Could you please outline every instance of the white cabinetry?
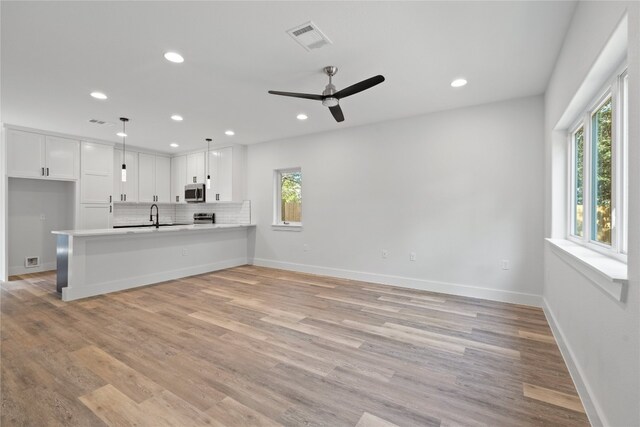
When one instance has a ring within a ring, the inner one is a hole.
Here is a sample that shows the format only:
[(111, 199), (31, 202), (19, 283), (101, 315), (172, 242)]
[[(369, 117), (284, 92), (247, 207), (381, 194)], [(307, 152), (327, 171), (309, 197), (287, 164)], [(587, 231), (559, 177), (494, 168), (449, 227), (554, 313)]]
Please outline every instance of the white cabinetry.
[(205, 152), (200, 152), (198, 153), (194, 153), (187, 155), (187, 183), (205, 183)]
[(114, 170), (113, 154), (114, 150), (112, 146), (88, 142), (81, 142), (81, 178), (80, 182), (81, 194), (81, 203), (108, 204), (112, 202), (114, 180), (113, 176)]
[(211, 178), (211, 189), (207, 190), (207, 196), (206, 200), (209, 202), (222, 201), (231, 201), (233, 197), (232, 185), (233, 181), (233, 151), (232, 147), (226, 147), (209, 152), (209, 170)]
[(138, 153), (126, 151), (126, 158), (127, 182), (121, 182), (121, 169), (123, 162), (123, 151), (119, 149), (114, 149), (113, 163), (114, 167), (113, 179), (114, 185), (114, 201), (119, 202), (138, 202)]
[(139, 183), (139, 195), (138, 200), (141, 202), (157, 202), (170, 203), (171, 174), (169, 158), (150, 154), (139, 153), (138, 157), (139, 165), (138, 175)]
[(187, 160), (187, 156), (179, 156), (171, 158), (171, 194), (170, 199), (172, 203), (184, 203), (184, 188), (187, 183), (187, 173), (186, 168)]
[(44, 135), (36, 133), (9, 129), (7, 133), (7, 174), (12, 177), (34, 178), (62, 180), (77, 180), (79, 176), (79, 141), (54, 136)]
[(112, 220), (112, 205), (114, 165), (113, 158), (113, 146), (88, 142), (81, 142), (80, 203), (80, 214), (79, 229), (111, 228)]
[(101, 229), (112, 228), (112, 208), (111, 204), (80, 204), (80, 229)]

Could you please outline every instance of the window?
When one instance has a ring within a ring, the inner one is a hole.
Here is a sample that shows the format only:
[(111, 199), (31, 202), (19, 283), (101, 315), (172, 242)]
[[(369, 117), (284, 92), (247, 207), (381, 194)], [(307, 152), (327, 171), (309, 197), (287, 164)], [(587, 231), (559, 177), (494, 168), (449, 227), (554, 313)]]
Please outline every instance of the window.
[(627, 169), (626, 143), (627, 133), (626, 117), (627, 107), (626, 95), (627, 87), (627, 75), (625, 70), (613, 79), (580, 118), (569, 134), (570, 160), (570, 191), (569, 238), (603, 252), (622, 258), (626, 255)]
[(591, 214), (591, 238), (595, 241), (611, 246), (612, 210), (612, 116), (612, 98), (608, 97), (604, 102), (591, 116), (592, 128), (591, 138), (592, 142), (591, 153), (592, 157), (591, 166), (592, 183), (591, 188), (592, 193)]
[(290, 169), (275, 170), (275, 211), (274, 225), (285, 226), (300, 226), (302, 221), (302, 177), (301, 168), (290, 168)]
[(582, 238), (583, 234), (584, 210), (584, 129), (582, 126), (573, 133), (572, 141), (573, 145), (572, 150), (573, 154), (573, 177), (575, 185), (574, 184), (573, 201), (573, 234)]

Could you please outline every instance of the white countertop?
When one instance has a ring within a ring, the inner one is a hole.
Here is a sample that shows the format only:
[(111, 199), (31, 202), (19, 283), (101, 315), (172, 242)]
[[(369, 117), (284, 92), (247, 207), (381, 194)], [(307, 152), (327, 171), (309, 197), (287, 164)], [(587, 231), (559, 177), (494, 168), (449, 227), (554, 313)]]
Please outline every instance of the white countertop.
[(255, 227), (255, 224), (192, 224), (188, 225), (163, 226), (158, 228), (152, 227), (117, 228), (105, 229), (71, 230), (52, 231), (52, 234), (64, 235), (80, 237), (105, 236), (139, 234), (168, 233), (182, 231), (212, 231), (224, 229), (242, 228)]

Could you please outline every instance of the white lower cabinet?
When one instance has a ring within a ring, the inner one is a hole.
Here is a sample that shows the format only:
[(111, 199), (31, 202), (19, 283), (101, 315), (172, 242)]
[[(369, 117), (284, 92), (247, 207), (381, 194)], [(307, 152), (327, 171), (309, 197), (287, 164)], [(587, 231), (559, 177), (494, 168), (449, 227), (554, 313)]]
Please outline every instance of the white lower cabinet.
[(112, 228), (112, 204), (80, 204), (80, 229), (101, 229)]

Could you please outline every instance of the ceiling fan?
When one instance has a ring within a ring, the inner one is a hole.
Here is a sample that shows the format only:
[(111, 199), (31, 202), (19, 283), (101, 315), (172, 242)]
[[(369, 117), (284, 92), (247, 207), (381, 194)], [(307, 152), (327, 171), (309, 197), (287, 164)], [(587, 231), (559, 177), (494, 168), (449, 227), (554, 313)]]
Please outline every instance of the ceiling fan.
[(339, 100), (363, 91), (381, 83), (386, 79), (381, 75), (377, 75), (336, 92), (336, 88), (332, 83), (332, 78), (337, 73), (338, 68), (334, 66), (328, 66), (323, 68), (324, 73), (328, 75), (329, 79), (329, 83), (325, 88), (321, 95), (289, 92), (273, 91), (267, 91), (271, 94), (285, 96), (308, 99), (321, 101), (324, 106), (328, 107), (335, 120), (338, 122), (344, 121), (344, 116), (339, 104)]

